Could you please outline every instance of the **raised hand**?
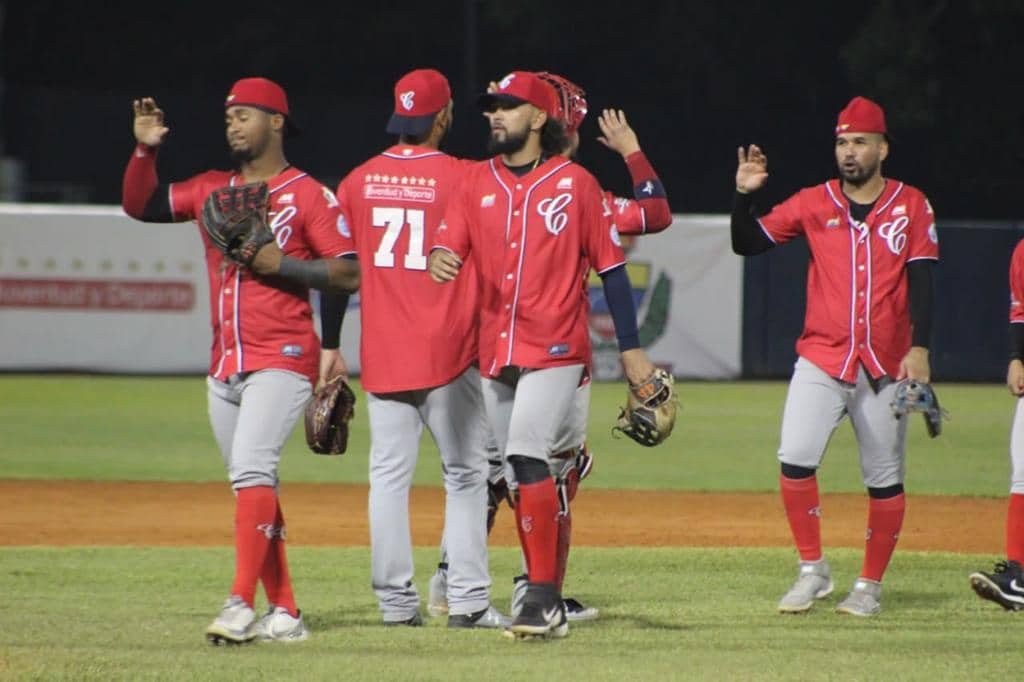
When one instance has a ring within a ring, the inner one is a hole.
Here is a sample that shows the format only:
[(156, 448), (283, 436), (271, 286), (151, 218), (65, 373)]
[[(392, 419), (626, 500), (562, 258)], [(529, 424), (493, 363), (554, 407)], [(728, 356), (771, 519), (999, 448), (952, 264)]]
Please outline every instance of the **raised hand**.
[(636, 133), (629, 125), (623, 110), (605, 109), (597, 119), (602, 135), (597, 138), (603, 145), (617, 152), (624, 157), (641, 150)]
[(133, 129), (137, 142), (152, 147), (160, 146), (169, 130), (164, 124), (164, 113), (157, 105), (153, 98), (144, 98), (133, 101), (134, 119)]
[(768, 178), (767, 163), (767, 157), (757, 145), (750, 145), (746, 151), (742, 146), (738, 148), (738, 166), (736, 176), (736, 187), (738, 192), (747, 193), (755, 191), (763, 187)]

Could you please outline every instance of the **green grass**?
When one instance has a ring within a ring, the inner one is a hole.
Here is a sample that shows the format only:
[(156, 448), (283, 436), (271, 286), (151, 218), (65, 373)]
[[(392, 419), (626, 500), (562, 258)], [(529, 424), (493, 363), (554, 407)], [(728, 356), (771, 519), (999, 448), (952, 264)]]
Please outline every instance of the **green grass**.
[[(1014, 679), (1019, 672), (1019, 618), (975, 597), (967, 585), (966, 574), (988, 564), (968, 555), (897, 553), (887, 579), (883, 615), (867, 621), (831, 612), (859, 569), (859, 552), (837, 551), (830, 555), (838, 589), (805, 617), (775, 614), (775, 603), (795, 575), (793, 553), (785, 550), (582, 548), (574, 553), (569, 593), (603, 609), (600, 621), (576, 626), (566, 642), (510, 642), (494, 631), (448, 631), (438, 619), (419, 630), (381, 628), (368, 576), (369, 557), (366, 548), (320, 549), (297, 547), (290, 554), (297, 595), (314, 634), (309, 642), (293, 645), (257, 645), (231, 650), (208, 647), (201, 633), (218, 610), (231, 576), (232, 552), (228, 549), (64, 548), (5, 548), (0, 554), (0, 590), (6, 602), (0, 612), (0, 677), (59, 679), (417, 679), (460, 680), (544, 678), (596, 680), (653, 679), (864, 679)], [(496, 603), (505, 606), (518, 559), (513, 549), (492, 551)], [(423, 591), (436, 553), (417, 550), (418, 583)]]
[[(201, 378), (145, 378), (0, 375), (0, 474), (3, 478), (202, 481), (224, 479), (224, 470), (207, 422), (205, 384)], [(610, 427), (624, 396), (622, 384), (596, 384), (593, 391), (589, 439), (598, 460), (589, 487), (765, 491), (776, 489), (778, 468), (775, 457), (786, 385), (782, 382), (680, 383), (682, 410), (674, 435), (662, 446), (651, 450), (611, 435)], [(913, 417), (908, 448), (908, 491), (919, 493), (1000, 496), (1006, 494), (1009, 469), (1007, 447), (1013, 402), (1001, 385), (939, 385), (942, 400), (953, 416), (941, 438), (928, 440), (920, 418)], [(369, 436), (363, 396), (360, 392), (347, 455), (336, 459), (311, 455), (298, 428), (286, 448), (280, 469), (283, 481), (366, 482)], [(820, 478), (824, 492), (862, 490), (852, 429), (843, 423), (831, 443)], [(436, 449), (426, 436), (415, 483), (437, 485), (440, 477)]]

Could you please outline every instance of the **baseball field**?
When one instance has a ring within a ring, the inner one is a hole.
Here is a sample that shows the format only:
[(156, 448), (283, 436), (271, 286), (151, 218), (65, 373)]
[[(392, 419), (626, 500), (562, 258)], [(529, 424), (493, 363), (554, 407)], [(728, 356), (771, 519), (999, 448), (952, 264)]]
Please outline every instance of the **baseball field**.
[[(203, 379), (6, 375), (0, 382), (0, 679), (534, 679), (989, 679), (1007, 679), (1020, 673), (1020, 618), (975, 597), (966, 576), (1002, 555), (1012, 399), (1001, 385), (938, 385), (943, 404), (953, 414), (942, 437), (930, 441), (918, 416), (911, 425), (907, 477), (908, 511), (898, 550), (885, 579), (882, 615), (865, 621), (833, 612), (860, 569), (866, 508), (850, 426), (838, 429), (819, 477), (823, 493), (823, 535), (837, 591), (804, 616), (779, 616), (774, 607), (795, 576), (796, 556), (777, 494), (776, 447), (785, 383), (681, 383), (682, 414), (672, 438), (660, 448), (646, 449), (609, 434), (624, 388), (616, 384), (595, 385), (589, 435), (596, 462), (574, 505), (574, 541), (565, 593), (602, 610), (599, 621), (577, 625), (563, 642), (513, 642), (492, 631), (447, 631), (442, 620), (430, 620), (424, 628), (383, 629), (370, 586), (366, 499), (368, 432), (361, 393), (348, 454), (334, 459), (312, 455), (297, 432), (287, 446), (280, 475), (296, 595), (313, 634), (309, 642), (213, 649), (202, 633), (219, 609), (233, 572), (232, 498), (207, 421)], [(438, 457), (428, 439), (420, 458), (412, 502), (418, 585), (423, 595), (436, 560), (442, 508)], [(503, 508), (491, 540), (494, 603), (505, 611), (519, 560), (511, 514)]]

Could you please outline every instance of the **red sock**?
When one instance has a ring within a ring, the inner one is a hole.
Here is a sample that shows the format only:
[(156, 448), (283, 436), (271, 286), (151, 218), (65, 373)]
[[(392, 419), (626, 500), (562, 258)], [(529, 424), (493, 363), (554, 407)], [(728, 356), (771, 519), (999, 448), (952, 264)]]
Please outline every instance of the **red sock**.
[(254, 602), (256, 586), (269, 549), (276, 516), (276, 494), (273, 488), (268, 486), (257, 486), (237, 490), (235, 524), (236, 566), (234, 582), (231, 589), (231, 594), (239, 596), (251, 607)]
[(1015, 561), (1024, 564), (1024, 494), (1011, 494), (1006, 524), (1006, 547), (1008, 560)]
[(556, 582), (556, 556), (558, 536), (558, 522), (559, 504), (553, 477), (549, 477), (541, 481), (519, 486), (519, 497), (516, 509), (517, 525), (521, 544), (527, 561), (529, 582)]
[(276, 509), (274, 534), (262, 568), (261, 577), (269, 603), (275, 606), (284, 608), (294, 617), (298, 616), (287, 563), (285, 543), (286, 535), (286, 528), (279, 500)]
[(891, 498), (881, 499), (870, 498), (866, 546), (861, 577), (880, 583), (896, 546), (904, 518), (906, 502), (905, 495), (902, 493)]
[(780, 488), (786, 514), (800, 557), (801, 561), (819, 561), (822, 557), (820, 527), (820, 519), (821, 513), (816, 475), (800, 479), (792, 479), (780, 474)]

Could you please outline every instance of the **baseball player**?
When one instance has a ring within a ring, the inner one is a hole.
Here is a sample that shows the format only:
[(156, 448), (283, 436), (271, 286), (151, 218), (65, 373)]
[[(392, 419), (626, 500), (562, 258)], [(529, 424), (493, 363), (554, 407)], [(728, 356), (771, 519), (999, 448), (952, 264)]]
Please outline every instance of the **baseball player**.
[[(636, 235), (659, 232), (671, 225), (672, 217), (663, 186), (640, 146), (638, 139), (622, 111), (605, 109), (597, 120), (603, 136), (597, 139), (607, 147), (620, 154), (626, 163), (634, 186), (634, 199), (616, 197), (609, 191), (604, 192), (606, 203), (614, 208), (614, 221), (621, 235)], [(593, 459), (585, 444), (590, 388), (589, 379), (576, 392), (570, 417), (566, 425), (568, 446), (552, 456), (552, 469), (562, 506), (559, 518), (557, 584), (561, 591), (567, 564), (571, 531), (569, 504), (575, 496), (579, 483), (592, 469)], [(542, 71), (538, 75), (556, 90), (559, 107), (558, 118), (566, 128), (568, 147), (564, 153), (569, 158), (574, 158), (580, 144), (579, 129), (588, 111), (584, 91), (566, 78)], [(493, 526), (498, 507), (503, 499), (510, 500), (503, 461), (495, 451), (489, 458), (488, 533)], [(445, 595), (447, 560), (442, 541), (442, 559), (430, 583), (428, 609), (433, 616), (448, 613)], [(600, 611), (568, 596), (564, 601), (569, 622), (597, 619)], [(527, 583), (526, 573), (515, 577), (512, 604), (513, 615), (519, 611)], [(492, 82), (487, 92), (496, 92), (499, 84)]]
[(452, 194), (471, 165), (438, 150), (452, 122), (453, 105), (448, 81), (437, 70), (419, 69), (404, 75), (394, 87), (395, 108), (386, 130), (398, 136), (398, 143), (353, 170), (339, 185), (338, 196), (365, 272), (361, 295), (362, 332), (361, 339), (362, 386), (367, 392), (371, 437), (369, 510), (373, 583), (385, 624), (420, 625), (419, 596), (413, 581), (413, 558), (407, 505), (424, 425), (440, 450), (446, 493), (445, 529), (448, 563), (446, 594), (449, 627), (504, 627), (509, 622), (490, 605), (486, 518), (487, 490), (486, 423), (476, 358), (477, 281), (472, 269), (452, 287), (434, 283), (427, 272), (427, 248)]
[[(209, 418), (236, 496), (235, 529), (236, 567), (229, 598), (205, 634), (212, 643), (242, 643), (254, 640), (301, 641), (309, 635), (295, 601), (285, 553), (285, 524), (278, 493), (278, 466), (281, 450), (311, 394), (311, 386), (322, 368), (330, 373), (337, 350), (321, 351), (311, 320), (308, 289), (293, 282), (293, 277), (355, 290), (359, 281), (358, 262), (336, 258), (355, 251), (350, 241), (338, 232), (339, 212), (335, 196), (306, 173), (291, 166), (284, 157), (283, 137), (294, 129), (285, 92), (278, 84), (262, 78), (246, 78), (234, 83), (225, 101), (226, 137), (238, 169), (231, 171), (210, 170), (179, 182), (160, 185), (156, 170), (156, 153), (168, 132), (163, 113), (151, 97), (134, 101), (134, 131), (137, 143), (124, 175), (123, 208), (128, 215), (145, 222), (201, 221), (203, 202), (212, 191), (225, 186), (260, 181), (268, 183), (271, 200), (269, 222), (283, 256), (281, 278), (261, 278), (227, 260), (200, 228), (208, 270), (213, 338), (208, 383)], [(268, 613), (258, 620), (253, 607), (257, 581), (262, 581), (269, 603)]]
[(569, 633), (565, 608), (557, 583), (558, 492), (549, 468), (578, 388), (586, 381), (590, 352), (587, 318), (588, 304), (581, 284), (592, 266), (601, 274), (616, 328), (624, 371), (637, 384), (655, 370), (639, 345), (634, 309), (619, 238), (597, 182), (583, 168), (562, 156), (567, 144), (555, 90), (535, 73), (516, 71), (503, 78), (496, 91), (479, 98), (492, 129), (488, 148), (497, 156), (475, 165), (449, 204), (444, 222), (436, 233), (430, 259), (430, 273), (438, 282), (458, 281), (474, 263), (480, 276), (480, 368), (487, 413), (495, 438), (517, 481), (516, 519), (530, 578), (522, 608), (507, 631), (514, 636), (564, 637)]
[(977, 572), (970, 575), (971, 586), (979, 596), (997, 603), (1007, 610), (1024, 610), (1024, 532), (1024, 398), (1024, 299), (1024, 239), (1014, 249), (1009, 270), (1010, 298), (1009, 322), (1010, 358), (1007, 374), (1007, 385), (1011, 394), (1018, 398), (1010, 439), (1011, 476), (1010, 497), (1006, 520), (1005, 538), (1006, 560), (997, 563), (992, 573)]
[(781, 463), (780, 485), (783, 503), (800, 557), (798, 579), (777, 605), (781, 613), (803, 613), (834, 590), (829, 566), (822, 553), (820, 537), (820, 506), (816, 474), (831, 435), (845, 416), (850, 417), (858, 445), (863, 479), (869, 496), (866, 548), (861, 572), (848, 596), (836, 606), (840, 613), (871, 617), (881, 611), (881, 582), (897, 541), (905, 513), (904, 479), (906, 419), (895, 420), (889, 406), (899, 380), (907, 378), (929, 383), (928, 345), (931, 325), (933, 267), (938, 258), (938, 239), (931, 206), (920, 190), (882, 175), (881, 166), (889, 152), (884, 110), (874, 102), (857, 96), (839, 113), (835, 133), (835, 155), (840, 178), (800, 191), (757, 219), (755, 194), (768, 178), (767, 157), (756, 145), (738, 149), (737, 189), (731, 221), (733, 251), (741, 255), (755, 255), (802, 235), (810, 246), (805, 327), (796, 345), (798, 357), (785, 404), (778, 457)]

